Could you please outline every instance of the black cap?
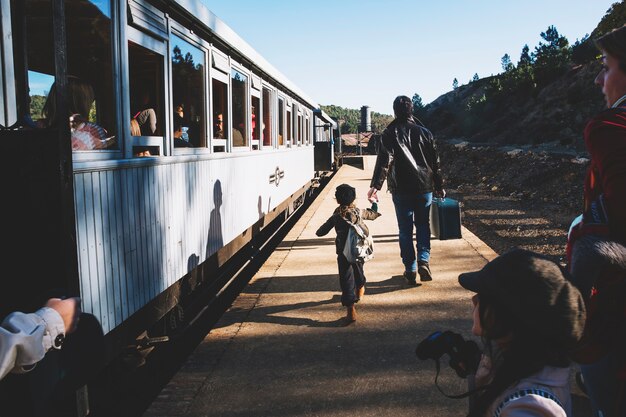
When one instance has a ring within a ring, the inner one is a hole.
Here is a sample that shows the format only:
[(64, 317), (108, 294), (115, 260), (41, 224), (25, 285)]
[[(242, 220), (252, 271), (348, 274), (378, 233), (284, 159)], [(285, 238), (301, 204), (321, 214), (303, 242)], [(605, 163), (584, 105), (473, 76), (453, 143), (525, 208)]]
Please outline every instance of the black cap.
[(582, 336), (585, 322), (585, 307), (581, 294), (569, 280), (569, 275), (560, 265), (537, 253), (521, 249), (514, 249), (497, 257), (478, 271), (460, 274), (458, 279), (461, 286), (476, 293), (488, 295), (496, 299), (502, 307), (507, 309), (519, 320), (530, 328), (535, 329), (539, 335), (559, 344), (570, 346), (577, 342)]
[(348, 205), (352, 203), (356, 198), (356, 189), (348, 184), (340, 184), (336, 189), (335, 193), (335, 197), (337, 201), (340, 205)]

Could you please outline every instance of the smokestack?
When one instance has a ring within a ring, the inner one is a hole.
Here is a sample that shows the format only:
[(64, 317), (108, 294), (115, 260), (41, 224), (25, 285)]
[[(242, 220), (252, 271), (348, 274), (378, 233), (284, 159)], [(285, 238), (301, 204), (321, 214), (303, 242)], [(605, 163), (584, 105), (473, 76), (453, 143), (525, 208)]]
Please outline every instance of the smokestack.
[(371, 112), (369, 106), (366, 105), (361, 107), (361, 124), (360, 128), (361, 132), (370, 132), (371, 130)]

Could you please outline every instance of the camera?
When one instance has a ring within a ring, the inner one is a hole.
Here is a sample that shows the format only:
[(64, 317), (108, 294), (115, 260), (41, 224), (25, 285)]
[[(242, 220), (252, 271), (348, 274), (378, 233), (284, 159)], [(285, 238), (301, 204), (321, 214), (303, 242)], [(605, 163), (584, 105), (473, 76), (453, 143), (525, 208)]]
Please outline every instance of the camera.
[(460, 334), (449, 331), (435, 331), (418, 344), (416, 351), (417, 357), (421, 360), (432, 359), (438, 361), (446, 353), (450, 358), (449, 364), (451, 368), (455, 370), (458, 376), (464, 378), (476, 372), (481, 355), (481, 352), (477, 344), (473, 341), (464, 339)]

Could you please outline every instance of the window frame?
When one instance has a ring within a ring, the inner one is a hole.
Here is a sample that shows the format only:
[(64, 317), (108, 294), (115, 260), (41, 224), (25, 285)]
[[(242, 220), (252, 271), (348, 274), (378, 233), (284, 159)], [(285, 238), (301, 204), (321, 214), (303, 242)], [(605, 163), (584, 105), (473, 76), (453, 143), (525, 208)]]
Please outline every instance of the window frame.
[[(72, 162), (94, 162), (120, 159), (125, 157), (126, 139), (123, 121), (122, 101), (121, 99), (123, 88), (120, 84), (120, 62), (124, 60), (119, 51), (119, 44), (120, 34), (118, 34), (119, 26), (121, 21), (126, 22), (127, 15), (124, 10), (118, 10), (117, 2), (114, 0), (110, 0), (111, 40), (110, 48), (112, 71), (111, 76), (114, 89), (112, 101), (115, 108), (114, 112), (117, 142), (118, 140), (118, 149), (97, 149), (80, 151), (72, 150)], [(126, 36), (124, 31), (120, 36)], [(125, 23), (120, 25), (127, 28)], [(67, 14), (62, 18), (67, 19)], [(58, 74), (54, 74), (55, 80)], [(130, 126), (130, 118), (127, 125)], [(67, 29), (64, 34), (67, 36)], [(130, 127), (127, 132), (130, 134)]]
[(127, 43), (132, 42), (163, 57), (163, 79), (161, 80), (163, 92), (163, 106), (167, 106), (171, 99), (169, 96), (170, 85), (169, 80), (172, 76), (169, 72), (169, 66), (167, 61), (169, 56), (169, 41), (159, 39), (149, 34), (127, 25), (126, 30), (127, 30), (125, 42), (126, 56), (127, 58), (125, 68), (126, 74), (127, 92), (124, 98), (128, 103), (128, 110), (124, 117), (124, 122), (128, 117), (128, 123), (124, 123), (124, 130), (127, 134), (128, 140), (125, 140), (124, 153), (127, 158), (136, 158), (133, 154), (133, 146), (155, 147), (159, 148), (159, 157), (171, 155), (171, 144), (167, 134), (171, 127), (167, 115), (164, 110), (163, 125), (162, 131), (164, 136), (132, 136), (130, 133), (130, 113), (131, 109), (130, 104), (130, 57)]
[[(262, 80), (261, 91), (261, 122), (263, 123), (265, 115), (264, 112), (265, 105), (263, 91), (266, 88), (269, 92), (269, 101), (268, 105), (269, 111), (270, 139), (270, 145), (264, 145), (262, 139), (260, 142), (261, 146), (261, 150), (267, 150), (276, 149), (278, 141), (277, 129), (278, 121), (277, 122), (278, 103), (277, 98), (278, 94), (276, 89), (266, 82)], [(261, 135), (263, 135), (263, 130), (261, 126)]]
[(285, 139), (284, 143), (286, 148), (291, 148), (293, 145), (293, 101), (290, 96), (286, 96), (285, 103)]
[[(174, 20), (170, 20), (170, 32), (168, 40), (168, 57), (169, 69), (168, 67), (170, 84), (168, 88), (170, 97), (169, 106), (170, 111), (166, 117), (169, 121), (171, 128), (167, 130), (167, 135), (172, 151), (172, 155), (201, 154), (210, 153), (213, 149), (210, 141), (212, 137), (212, 119), (209, 117), (212, 97), (209, 85), (211, 78), (209, 74), (210, 70), (210, 55), (211, 45), (192, 31)], [(179, 148), (174, 148), (173, 121), (173, 102), (174, 96), (172, 79), (173, 75), (171, 51), (171, 35), (177, 36), (200, 50), (204, 58), (203, 94), (204, 106), (205, 130), (205, 147)]]
[[(259, 77), (251, 73), (251, 80), (249, 88), (250, 94), (248, 109), (249, 114), (248, 119), (250, 123), (249, 129), (250, 133), (250, 142), (251, 150), (255, 151), (262, 150), (262, 142), (260, 138), (262, 134), (262, 129), (260, 128), (262, 121), (262, 84)], [(259, 138), (255, 139), (252, 138), (253, 129), (252, 124), (252, 99), (257, 97), (259, 104), (259, 109), (257, 109), (256, 116), (257, 118), (256, 123), (259, 128)], [(255, 88), (255, 84), (259, 87), (260, 88)]]
[[(232, 135), (228, 132), (231, 132), (232, 114), (230, 114), (231, 101), (230, 86), (230, 57), (212, 45), (209, 50), (208, 87), (208, 102), (207, 109), (209, 113), (209, 122), (210, 126), (209, 137), (209, 148), (211, 153), (222, 154), (231, 152), (230, 138)], [(226, 138), (222, 139), (214, 138), (214, 126), (215, 122), (213, 115), (215, 110), (213, 101), (214, 97), (213, 80), (223, 83), (226, 87), (226, 111), (230, 113), (227, 116), (227, 125), (222, 128), (226, 131)], [(216, 151), (215, 147), (223, 147), (225, 151)]]

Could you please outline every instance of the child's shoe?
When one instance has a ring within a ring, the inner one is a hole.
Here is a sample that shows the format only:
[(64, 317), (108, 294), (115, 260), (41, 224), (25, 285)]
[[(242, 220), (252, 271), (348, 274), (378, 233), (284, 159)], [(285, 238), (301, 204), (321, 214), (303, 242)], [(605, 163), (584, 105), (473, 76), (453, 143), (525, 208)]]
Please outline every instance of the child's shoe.
[(347, 312), (346, 319), (350, 322), (354, 322), (357, 320), (357, 316), (356, 309), (354, 305), (347, 307)]

